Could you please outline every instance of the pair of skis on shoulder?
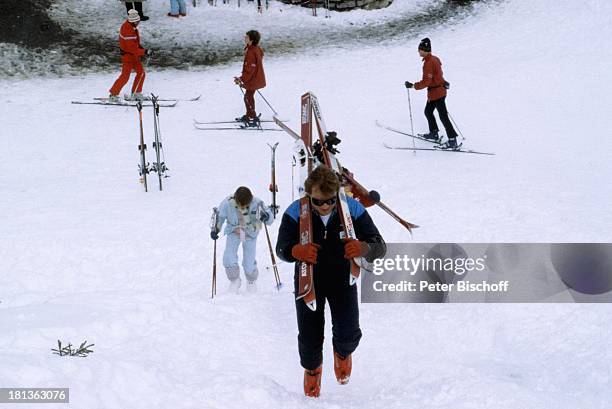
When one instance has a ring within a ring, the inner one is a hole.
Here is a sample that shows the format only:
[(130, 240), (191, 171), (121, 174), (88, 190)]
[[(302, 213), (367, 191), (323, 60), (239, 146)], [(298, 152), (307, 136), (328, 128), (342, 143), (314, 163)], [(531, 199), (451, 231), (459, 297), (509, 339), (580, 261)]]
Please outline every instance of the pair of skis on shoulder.
[(375, 122), (377, 126), (395, 133), (410, 137), (414, 139), (425, 141), (434, 145), (432, 148), (401, 146), (390, 145), (384, 142), (383, 143), (384, 147), (390, 149), (399, 150), (440, 151), (445, 152), (466, 153), (484, 155), (495, 155), (494, 153), (477, 151), (465, 149), (464, 150), (460, 144), (457, 149), (443, 148), (438, 142), (427, 139), (421, 135), (413, 135), (408, 132), (384, 124), (378, 121)]
[[(350, 189), (354, 198), (358, 200), (366, 207), (376, 204), (404, 226), (410, 231), (417, 226), (404, 220), (381, 202), (378, 193), (374, 191), (369, 192), (355, 180), (351, 172), (342, 166), (335, 155), (338, 151), (335, 147), (340, 141), (337, 137), (335, 132), (327, 130), (317, 98), (309, 92), (301, 96), (301, 130), (300, 134), (294, 131), (283, 122), (274, 117), (276, 124), (295, 139), (294, 155), (295, 161), (300, 170), (299, 229), (299, 244), (313, 243), (312, 212), (310, 200), (304, 189), (304, 182), (317, 163), (324, 164), (336, 173), (342, 184), (337, 194), (338, 202), (338, 213), (341, 221), (343, 237), (347, 239), (356, 239), (356, 232), (354, 228), (348, 204), (346, 189)], [(314, 266), (306, 262), (300, 262), (298, 266), (298, 290), (295, 299), (302, 299), (308, 308), (314, 311), (317, 307), (313, 277), (314, 271)], [(349, 285), (354, 285), (359, 277), (361, 267), (365, 265), (362, 257), (351, 260)], [(313, 142), (313, 126), (317, 128), (318, 138)]]

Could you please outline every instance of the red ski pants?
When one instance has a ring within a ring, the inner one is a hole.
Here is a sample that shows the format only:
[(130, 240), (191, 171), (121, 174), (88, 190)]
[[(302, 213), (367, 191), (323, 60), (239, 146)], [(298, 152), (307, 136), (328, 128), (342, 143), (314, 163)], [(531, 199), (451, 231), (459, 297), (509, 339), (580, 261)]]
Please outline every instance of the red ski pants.
[(113, 95), (119, 95), (122, 89), (129, 80), (130, 75), (133, 69), (136, 73), (132, 87), (132, 93), (137, 92), (142, 92), (143, 85), (145, 77), (145, 72), (141, 63), (138, 59), (137, 61), (122, 61), (122, 69), (120, 75), (111, 88), (109, 92)]
[(249, 118), (256, 118), (257, 116), (255, 109), (255, 100), (254, 95), (256, 91), (257, 90), (246, 90), (245, 92), (244, 99), (246, 110), (246, 116)]

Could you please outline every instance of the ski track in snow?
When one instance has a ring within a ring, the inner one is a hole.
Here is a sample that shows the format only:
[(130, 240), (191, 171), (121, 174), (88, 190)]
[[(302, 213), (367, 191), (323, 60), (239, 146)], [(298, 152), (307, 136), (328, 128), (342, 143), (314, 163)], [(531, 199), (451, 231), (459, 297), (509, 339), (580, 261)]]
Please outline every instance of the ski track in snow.
[[(146, 194), (138, 182), (138, 126), (136, 109), (69, 105), (69, 100), (105, 95), (116, 75), (97, 74), (80, 77), (0, 81), (3, 127), (0, 190), (3, 240), (0, 246), (0, 387), (71, 387), (71, 408), (422, 408), (451, 409), (490, 408), (609, 408), (612, 403), (610, 306), (590, 304), (452, 305), (361, 304), (363, 340), (354, 357), (354, 374), (348, 387), (334, 383), (330, 327), (326, 327), (322, 396), (316, 400), (303, 398), (291, 280), (292, 265), (281, 264), (282, 292), (276, 292), (264, 236), (258, 242), (259, 295), (228, 295), (221, 259), (224, 240), (218, 243), (218, 296), (210, 301), (212, 246), (207, 229), (211, 209), (239, 185), (251, 186), (258, 197), (269, 201), (269, 143), (280, 141), (277, 156), (278, 201), (283, 209), (290, 203), (291, 138), (281, 133), (195, 131), (191, 119), (231, 119), (243, 110), (240, 92), (230, 82), (242, 66), (238, 63), (194, 72), (168, 70), (148, 74), (144, 89), (168, 97), (188, 97), (202, 92), (202, 100), (161, 110), (160, 121), (169, 174), (161, 193), (153, 176)], [(428, 34), (451, 83), (448, 108), (468, 139), (463, 144), (470, 148), (497, 152), (494, 158), (390, 151), (382, 148), (382, 140), (412, 144), (374, 126), (374, 119), (409, 130), (408, 104), (403, 82), (419, 78), (421, 65), (415, 50), (420, 36), (404, 44), (265, 60), (269, 86), (262, 91), (294, 130), (299, 127), (299, 96), (308, 89), (318, 96), (328, 128), (336, 130), (343, 141), (339, 158), (363, 185), (381, 192), (383, 201), (405, 218), (422, 226), (411, 237), (382, 211), (370, 211), (387, 242), (608, 242), (612, 218), (606, 206), (610, 196), (610, 139), (605, 137), (610, 56), (602, 54), (612, 33), (607, 21), (612, 5), (602, 1), (568, 2), (511, 0), (459, 26)], [(96, 351), (87, 358), (62, 358), (50, 354), (58, 339), (75, 344), (88, 340)], [(411, 92), (415, 131), (425, 130), (424, 93)], [(149, 162), (153, 158), (151, 109), (144, 110)], [(271, 116), (264, 103), (258, 99), (258, 110)], [(277, 224), (270, 230), (275, 243)]]

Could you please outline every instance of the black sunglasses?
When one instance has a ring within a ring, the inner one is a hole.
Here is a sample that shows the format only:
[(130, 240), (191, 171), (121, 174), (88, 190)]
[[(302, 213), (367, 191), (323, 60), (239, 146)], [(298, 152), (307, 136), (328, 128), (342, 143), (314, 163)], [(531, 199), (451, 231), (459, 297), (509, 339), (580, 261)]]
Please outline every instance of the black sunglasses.
[(336, 204), (337, 200), (337, 197), (335, 196), (333, 197), (328, 199), (322, 200), (323, 199), (318, 199), (311, 197), (310, 198), (313, 205), (317, 206), (330, 205), (330, 206)]

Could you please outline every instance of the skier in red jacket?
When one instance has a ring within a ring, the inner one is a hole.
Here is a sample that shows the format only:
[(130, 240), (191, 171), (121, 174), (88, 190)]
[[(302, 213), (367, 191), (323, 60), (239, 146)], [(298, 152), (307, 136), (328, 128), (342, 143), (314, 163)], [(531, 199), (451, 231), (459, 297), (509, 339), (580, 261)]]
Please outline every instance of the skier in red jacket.
[(128, 18), (122, 25), (120, 29), (119, 40), (119, 44), (121, 51), (122, 69), (119, 77), (110, 89), (109, 101), (114, 102), (119, 101), (119, 93), (123, 87), (128, 81), (132, 70), (136, 70), (136, 75), (132, 88), (131, 99), (143, 99), (142, 93), (142, 89), (145, 77), (145, 72), (140, 60), (142, 56), (150, 56), (150, 50), (145, 50), (140, 44), (140, 37), (137, 27), (140, 21), (140, 16), (136, 10), (132, 9), (128, 13)]
[(431, 43), (429, 38), (423, 38), (419, 44), (418, 51), (423, 60), (423, 73), (422, 80), (414, 83), (406, 81), (405, 85), (408, 89), (413, 87), (417, 90), (427, 88), (428, 93), (427, 97), (428, 101), (425, 108), (425, 115), (427, 119), (430, 133), (423, 135), (425, 138), (435, 142), (439, 142), (441, 138), (438, 134), (438, 126), (433, 113), (436, 108), (445, 129), (449, 141), (441, 146), (447, 149), (458, 149), (456, 138), (457, 134), (449, 118), (445, 102), (448, 83), (444, 80), (441, 62), (439, 58), (431, 54)]
[(246, 33), (244, 38), (245, 46), (245, 53), (242, 73), (240, 77), (235, 77), (233, 82), (245, 89), (245, 94), (244, 99), (246, 110), (246, 114), (236, 119), (245, 123), (250, 126), (259, 126), (259, 119), (255, 110), (255, 100), (254, 95), (256, 90), (266, 87), (266, 81), (263, 66), (263, 58), (264, 52), (259, 46), (261, 36), (259, 32), (255, 30), (251, 30)]

